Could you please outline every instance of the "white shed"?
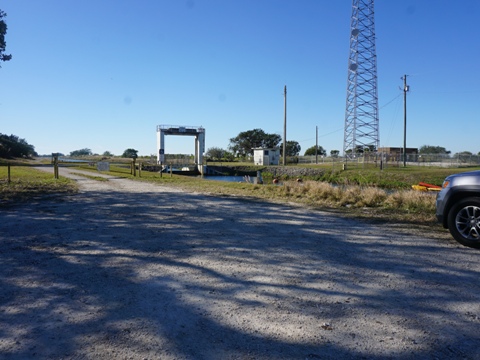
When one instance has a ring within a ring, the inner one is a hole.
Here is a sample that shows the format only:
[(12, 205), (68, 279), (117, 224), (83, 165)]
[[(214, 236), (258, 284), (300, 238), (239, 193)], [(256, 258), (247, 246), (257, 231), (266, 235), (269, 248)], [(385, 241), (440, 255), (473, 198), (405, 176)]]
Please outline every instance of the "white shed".
[(257, 165), (279, 165), (280, 154), (280, 150), (277, 148), (254, 148), (254, 164)]

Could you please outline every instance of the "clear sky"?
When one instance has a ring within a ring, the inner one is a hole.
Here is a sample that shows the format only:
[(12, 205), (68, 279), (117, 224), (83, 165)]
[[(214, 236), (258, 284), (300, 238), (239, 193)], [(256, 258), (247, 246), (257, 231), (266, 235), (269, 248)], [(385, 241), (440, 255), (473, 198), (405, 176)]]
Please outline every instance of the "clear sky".
[[(343, 149), (351, 0), (42, 0), (1, 0), (0, 9), (7, 13), (7, 54), (13, 54), (13, 60), (0, 64), (0, 133), (17, 135), (33, 145), (38, 153), (47, 154), (89, 148), (95, 153), (111, 152), (118, 155), (128, 148), (138, 149), (140, 155), (156, 154), (156, 126), (165, 124), (195, 126), (206, 128), (206, 148), (217, 147), (228, 149), (229, 139), (244, 131), (260, 128), (269, 133), (283, 134), (284, 105), (283, 88), (287, 85), (287, 140), (299, 141), (303, 151), (315, 144), (315, 129), (317, 125), (319, 142), (327, 151)], [(410, 87), (407, 100), (407, 147), (419, 147), (425, 145), (442, 146), (454, 153), (462, 151), (480, 152), (479, 130), (480, 118), (480, 41), (478, 35), (480, 0), (377, 0), (375, 4), (380, 120), (380, 146), (403, 147), (403, 106), (402, 75), (407, 74)], [(165, 153), (194, 153), (194, 138), (167, 135)]]

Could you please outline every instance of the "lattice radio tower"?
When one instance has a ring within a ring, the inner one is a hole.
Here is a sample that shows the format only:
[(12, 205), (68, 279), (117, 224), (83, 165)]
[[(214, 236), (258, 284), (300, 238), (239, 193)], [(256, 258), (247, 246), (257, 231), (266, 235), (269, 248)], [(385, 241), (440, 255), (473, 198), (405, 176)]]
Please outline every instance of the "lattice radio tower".
[(377, 68), (375, 38), (374, 5), (374, 0), (353, 0), (351, 21), (350, 44), (350, 49), (348, 65), (348, 76), (345, 121), (344, 140), (344, 156), (350, 158), (356, 157), (365, 151), (377, 151), (379, 146), (379, 126), (377, 80)]

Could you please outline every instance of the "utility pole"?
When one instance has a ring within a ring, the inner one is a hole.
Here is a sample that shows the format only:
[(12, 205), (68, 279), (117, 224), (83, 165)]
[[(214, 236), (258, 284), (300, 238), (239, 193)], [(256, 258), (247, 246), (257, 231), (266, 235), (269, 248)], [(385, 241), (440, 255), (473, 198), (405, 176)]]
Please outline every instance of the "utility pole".
[(286, 141), (287, 137), (286, 133), (287, 127), (287, 88), (285, 84), (284, 89), (284, 127), (283, 146), (283, 166), (287, 165), (286, 164)]
[(316, 146), (315, 150), (316, 164), (318, 164), (318, 126), (316, 126)]
[(406, 167), (406, 144), (407, 114), (407, 92), (409, 91), (409, 87), (407, 84), (407, 75), (405, 75), (401, 78), (404, 82), (403, 86), (404, 96), (404, 135), (403, 156), (403, 166)]

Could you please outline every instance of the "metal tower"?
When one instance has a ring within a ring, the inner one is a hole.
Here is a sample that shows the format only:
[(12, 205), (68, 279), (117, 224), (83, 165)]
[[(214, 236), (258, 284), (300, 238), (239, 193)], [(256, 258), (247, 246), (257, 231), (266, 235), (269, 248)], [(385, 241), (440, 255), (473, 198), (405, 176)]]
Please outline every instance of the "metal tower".
[(370, 151), (377, 151), (379, 144), (379, 123), (378, 108), (377, 75), (376, 48), (375, 43), (374, 0), (353, 0), (351, 21), (350, 44), (350, 49), (348, 65), (348, 75), (344, 137), (344, 157), (353, 158), (363, 153), (366, 148)]

